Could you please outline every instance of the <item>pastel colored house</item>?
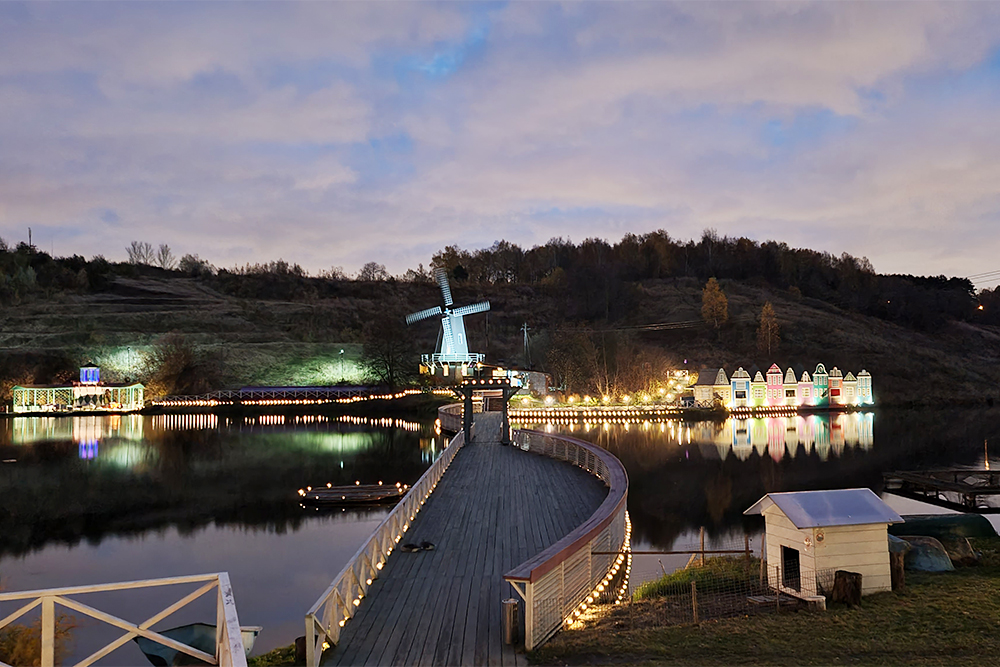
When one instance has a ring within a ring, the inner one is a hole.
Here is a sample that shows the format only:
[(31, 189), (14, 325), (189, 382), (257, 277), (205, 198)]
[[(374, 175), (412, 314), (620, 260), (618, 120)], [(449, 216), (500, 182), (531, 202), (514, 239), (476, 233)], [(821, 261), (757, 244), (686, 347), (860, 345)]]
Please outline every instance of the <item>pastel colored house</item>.
[(853, 373), (849, 372), (844, 376), (842, 384), (842, 392), (843, 404), (848, 405), (854, 405), (858, 404), (857, 395), (857, 380)]
[(732, 395), (730, 382), (723, 368), (719, 370), (721, 371), (717, 374), (713, 389), (714, 396), (718, 397), (722, 401), (723, 405), (727, 405), (730, 403)]
[(860, 405), (869, 405), (873, 403), (872, 381), (871, 376), (864, 368), (857, 376), (857, 393)]
[(762, 406), (766, 404), (766, 390), (767, 386), (764, 378), (760, 371), (757, 371), (751, 383), (751, 400), (750, 405), (754, 407)]
[(728, 404), (731, 388), (724, 369), (720, 368), (713, 368), (700, 371), (696, 382), (693, 387), (695, 403), (701, 407), (712, 407), (717, 396), (724, 404)]
[(772, 364), (768, 370), (766, 376), (766, 397), (765, 399), (766, 405), (773, 406), (784, 405), (784, 396), (783, 375), (781, 369), (776, 364)]
[(798, 394), (798, 384), (795, 377), (795, 372), (790, 366), (785, 373), (783, 387), (784, 394), (783, 395), (784, 399), (783, 404), (789, 406), (796, 406), (800, 405)]
[(803, 371), (802, 375), (798, 383), (798, 405), (812, 405), (814, 389), (812, 379), (807, 371)]
[(830, 402), (831, 405), (844, 405), (844, 400), (842, 390), (843, 376), (842, 372), (835, 366), (829, 373), (828, 377)]
[(750, 403), (750, 383), (751, 385), (750, 375), (740, 366), (734, 373), (731, 379), (731, 384), (732, 398), (731, 403), (733, 407), (747, 407)]
[(796, 597), (807, 598), (823, 594), (822, 588), (832, 585), (835, 570), (845, 570), (862, 574), (862, 595), (891, 590), (891, 581), (887, 531), (888, 524), (901, 523), (903, 519), (868, 488), (778, 493), (767, 494), (743, 514), (763, 514), (765, 521), (765, 546), (769, 583), (774, 588)]
[(829, 376), (823, 364), (819, 362), (813, 374), (813, 400), (812, 405), (819, 406), (825, 406), (829, 405)]

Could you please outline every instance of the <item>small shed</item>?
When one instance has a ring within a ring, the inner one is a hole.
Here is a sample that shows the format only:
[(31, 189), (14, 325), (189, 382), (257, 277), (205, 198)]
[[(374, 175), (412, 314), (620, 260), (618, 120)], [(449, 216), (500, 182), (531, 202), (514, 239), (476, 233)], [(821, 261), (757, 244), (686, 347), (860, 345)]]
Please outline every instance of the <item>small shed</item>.
[(903, 522), (902, 518), (868, 488), (776, 493), (767, 494), (743, 514), (763, 514), (766, 526), (766, 559), (768, 564), (769, 582), (772, 587), (799, 598), (819, 595), (818, 586), (831, 585), (835, 570), (845, 570), (862, 574), (862, 595), (891, 590), (891, 580), (887, 530), (889, 524)]

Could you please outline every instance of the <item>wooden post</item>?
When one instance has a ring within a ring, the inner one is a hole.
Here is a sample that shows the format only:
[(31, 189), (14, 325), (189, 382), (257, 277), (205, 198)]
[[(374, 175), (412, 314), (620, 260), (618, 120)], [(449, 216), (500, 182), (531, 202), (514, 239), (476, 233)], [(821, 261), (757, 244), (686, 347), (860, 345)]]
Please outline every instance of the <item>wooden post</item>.
[(901, 591), (905, 590), (905, 570), (904, 568), (905, 554), (900, 552), (890, 552), (891, 589), (894, 591)]
[(54, 667), (55, 659), (55, 629), (54, 598), (46, 596), (42, 598), (41, 625), (41, 667)]
[(463, 394), (464, 401), (463, 410), (463, 427), (466, 445), (471, 444), (472, 438), (473, 412), (472, 390), (471, 387), (463, 387)]
[(692, 605), (693, 621), (696, 625), (699, 621), (696, 581), (691, 581), (691, 589)]
[(705, 562), (705, 532), (704, 527), (700, 527), (700, 566), (704, 568)]
[(835, 577), (832, 595), (832, 601), (837, 602), (844, 602), (853, 607), (861, 605), (862, 587), (862, 574), (840, 570), (835, 571)]

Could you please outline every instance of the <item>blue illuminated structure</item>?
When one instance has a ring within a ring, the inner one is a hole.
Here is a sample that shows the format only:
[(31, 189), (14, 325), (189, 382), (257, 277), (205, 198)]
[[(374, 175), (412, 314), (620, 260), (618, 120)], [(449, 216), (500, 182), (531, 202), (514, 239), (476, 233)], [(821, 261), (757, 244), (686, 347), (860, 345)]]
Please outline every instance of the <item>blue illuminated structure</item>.
[(80, 384), (93, 385), (99, 384), (100, 380), (100, 368), (96, 365), (92, 363), (88, 363), (80, 368)]

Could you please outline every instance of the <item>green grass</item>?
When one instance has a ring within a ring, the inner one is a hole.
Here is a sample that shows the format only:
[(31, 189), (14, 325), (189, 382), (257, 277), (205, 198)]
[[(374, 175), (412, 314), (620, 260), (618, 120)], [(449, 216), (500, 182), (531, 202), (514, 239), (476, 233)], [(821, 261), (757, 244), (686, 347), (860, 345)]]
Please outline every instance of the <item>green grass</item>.
[(270, 652), (248, 658), (247, 663), (249, 667), (291, 667), (296, 665), (295, 658), (295, 644), (274, 649)]
[(908, 573), (905, 591), (866, 596), (858, 609), (832, 604), (827, 612), (799, 612), (728, 619), (660, 628), (651, 618), (655, 611), (655, 600), (638, 601), (629, 607), (605, 608), (578, 629), (565, 630), (529, 657), (533, 663), (569, 665), (584, 664), (773, 665), (996, 665), (1000, 649), (1000, 548), (1000, 539), (974, 540), (974, 547), (984, 553), (982, 565), (940, 574)]
[(745, 583), (759, 579), (760, 560), (754, 557), (748, 562), (742, 558), (707, 558), (703, 567), (695, 567), (680, 570), (639, 586), (633, 594), (633, 599), (637, 601), (650, 599), (676, 592), (679, 587), (695, 582), (698, 590), (715, 590), (734, 589)]

